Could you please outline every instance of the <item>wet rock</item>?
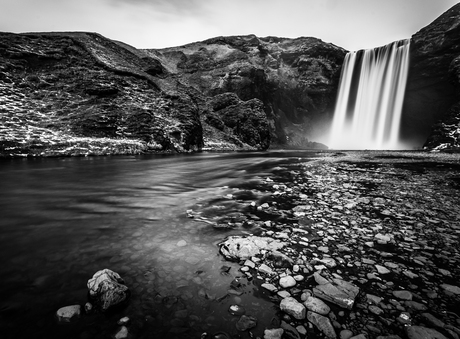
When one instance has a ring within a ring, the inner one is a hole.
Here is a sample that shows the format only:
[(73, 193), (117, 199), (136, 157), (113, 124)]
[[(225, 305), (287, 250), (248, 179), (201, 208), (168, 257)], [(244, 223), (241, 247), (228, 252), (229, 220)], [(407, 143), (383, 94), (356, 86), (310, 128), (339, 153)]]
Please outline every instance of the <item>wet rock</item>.
[(304, 303), (305, 307), (310, 311), (323, 315), (327, 315), (330, 311), (330, 307), (322, 301), (323, 300), (311, 296), (307, 298), (307, 299)]
[(291, 276), (283, 276), (285, 277), (281, 277), (279, 281), (279, 285), (283, 288), (288, 288), (292, 287), (296, 285), (296, 280)]
[(405, 301), (404, 305), (405, 304), (408, 308), (418, 311), (424, 311), (428, 309), (429, 308), (425, 305), (424, 304), (413, 301)]
[(79, 305), (73, 305), (69, 306), (66, 306), (61, 308), (56, 312), (56, 316), (57, 316), (59, 322), (70, 322), (73, 318), (77, 318), (80, 317), (81, 311), (81, 306)]
[(339, 335), (340, 339), (349, 339), (353, 336), (353, 332), (349, 330), (342, 330)]
[(421, 316), (422, 319), (429, 325), (434, 327), (443, 328), (445, 327), (445, 323), (429, 313), (422, 313)]
[(309, 311), (307, 313), (307, 319), (316, 327), (328, 338), (334, 339), (338, 337), (337, 336), (333, 327), (329, 319), (329, 318), (323, 316), (319, 314)]
[(250, 236), (248, 237), (232, 236), (223, 242), (219, 244), (220, 251), (227, 259), (236, 260), (243, 260), (248, 259), (258, 254), (263, 250), (270, 251), (275, 251), (285, 246), (284, 242), (267, 237)]
[(121, 327), (112, 337), (112, 338), (117, 339), (124, 339), (129, 338), (129, 332), (127, 327), (125, 326), (121, 326)]
[(441, 286), (444, 290), (445, 291), (458, 295), (460, 295), (460, 287), (452, 285), (446, 284), (442, 284)]
[(411, 292), (409, 291), (404, 290), (400, 290), (398, 291), (394, 291), (392, 292), (395, 297), (399, 299), (406, 300), (412, 300), (413, 296)]
[(130, 318), (128, 317), (124, 317), (120, 319), (117, 322), (117, 324), (121, 326), (122, 325), (128, 325), (130, 322)]
[(292, 259), (286, 255), (278, 251), (273, 251), (269, 254), (268, 259), (272, 261), (275, 268), (290, 268), (292, 267), (294, 263), (293, 259)]
[(265, 264), (261, 264), (258, 269), (258, 271), (265, 274), (270, 275), (274, 274), (274, 272), (270, 267)]
[(305, 306), (298, 302), (295, 298), (291, 297), (286, 297), (288, 298), (283, 299), (280, 304), (280, 309), (290, 315), (299, 320), (303, 319), (305, 318), (306, 310)]
[(124, 285), (124, 281), (119, 274), (108, 269), (104, 269), (95, 273), (92, 278), (88, 280), (87, 285), (89, 291), (89, 295), (92, 301), (103, 311), (105, 311), (111, 307), (119, 305), (127, 300), (130, 294), (128, 287)]
[(386, 268), (383, 266), (379, 265), (375, 265), (376, 268), (379, 274), (387, 274), (391, 272), (391, 271)]
[(281, 322), (281, 327), (284, 331), (284, 337), (291, 339), (301, 339), (300, 335), (297, 329), (288, 323), (284, 321)]
[(324, 283), (325, 278), (324, 280), (317, 278), (316, 274), (314, 280), (323, 282), (323, 283), (313, 288), (313, 295), (321, 299), (328, 301), (337, 305), (344, 308), (350, 309), (353, 307), (355, 299), (359, 292), (359, 288), (353, 284), (340, 279), (333, 279), (331, 282), (326, 280), (328, 283)]
[(405, 329), (407, 335), (409, 339), (447, 339), (444, 335), (437, 331), (433, 329), (420, 326), (407, 326)]
[(246, 310), (242, 306), (238, 305), (231, 305), (228, 310), (230, 314), (234, 315), (235, 316), (241, 316), (245, 314)]
[(240, 331), (245, 331), (254, 327), (256, 327), (257, 323), (256, 318), (255, 318), (251, 316), (242, 315), (236, 324), (236, 328)]
[(369, 311), (374, 314), (376, 315), (380, 315), (385, 312), (380, 308), (376, 306), (372, 305), (368, 307)]
[(260, 286), (264, 288), (271, 292), (276, 292), (278, 290), (277, 287), (272, 284), (266, 283), (260, 284), (262, 285)]
[(265, 329), (264, 332), (264, 339), (281, 339), (282, 336), (284, 332), (285, 331), (281, 328), (277, 328), (279, 329)]

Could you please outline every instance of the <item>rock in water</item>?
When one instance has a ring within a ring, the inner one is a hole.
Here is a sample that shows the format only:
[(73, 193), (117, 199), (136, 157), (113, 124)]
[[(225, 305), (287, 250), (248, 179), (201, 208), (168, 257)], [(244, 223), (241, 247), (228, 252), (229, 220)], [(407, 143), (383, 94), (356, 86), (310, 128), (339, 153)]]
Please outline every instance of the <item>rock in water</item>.
[(72, 306), (68, 306), (60, 308), (56, 313), (57, 319), (61, 322), (70, 322), (73, 318), (77, 318), (80, 316), (81, 310), (81, 306), (79, 305), (70, 305)]
[(313, 312), (309, 311), (307, 314), (307, 319), (315, 326), (328, 338), (333, 339), (337, 338), (337, 336), (333, 327), (329, 319), (329, 318), (323, 316)]
[(290, 315), (299, 320), (304, 319), (305, 317), (306, 310), (305, 306), (298, 302), (295, 298), (289, 297), (287, 297), (282, 300), (280, 304), (280, 309)]
[(256, 326), (257, 324), (255, 317), (243, 315), (241, 317), (236, 324), (236, 328), (240, 331), (245, 331)]
[(124, 281), (119, 274), (108, 269), (104, 269), (95, 273), (92, 278), (88, 280), (87, 285), (89, 291), (89, 295), (92, 302), (103, 311), (107, 311), (111, 307), (121, 304), (129, 298), (130, 292), (127, 286), (124, 285)]

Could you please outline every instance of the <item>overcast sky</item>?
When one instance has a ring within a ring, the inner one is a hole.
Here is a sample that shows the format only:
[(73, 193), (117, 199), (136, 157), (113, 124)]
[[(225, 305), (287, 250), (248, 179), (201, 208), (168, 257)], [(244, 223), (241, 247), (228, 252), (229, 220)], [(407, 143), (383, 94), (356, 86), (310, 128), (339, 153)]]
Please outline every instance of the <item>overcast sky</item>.
[(159, 48), (175, 46), (223, 35), (246, 35), (291, 37), (308, 36), (316, 37), (349, 50), (355, 50), (380, 46), (396, 40), (407, 38), (431, 22), (460, 0), (0, 0), (0, 31), (14, 32), (49, 31), (88, 31), (97, 32), (109, 38), (122, 41), (139, 48)]

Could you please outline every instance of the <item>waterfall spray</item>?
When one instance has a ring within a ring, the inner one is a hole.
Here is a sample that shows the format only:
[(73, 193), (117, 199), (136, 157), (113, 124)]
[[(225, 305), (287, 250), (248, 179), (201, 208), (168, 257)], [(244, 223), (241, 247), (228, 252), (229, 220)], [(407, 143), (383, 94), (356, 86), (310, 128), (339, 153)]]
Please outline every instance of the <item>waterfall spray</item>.
[(408, 70), (409, 49), (410, 45), (409, 40), (403, 40), (378, 48), (355, 52), (350, 52), (346, 55), (342, 70), (337, 101), (329, 141), (329, 147), (336, 149), (400, 149), (399, 134), (400, 123)]

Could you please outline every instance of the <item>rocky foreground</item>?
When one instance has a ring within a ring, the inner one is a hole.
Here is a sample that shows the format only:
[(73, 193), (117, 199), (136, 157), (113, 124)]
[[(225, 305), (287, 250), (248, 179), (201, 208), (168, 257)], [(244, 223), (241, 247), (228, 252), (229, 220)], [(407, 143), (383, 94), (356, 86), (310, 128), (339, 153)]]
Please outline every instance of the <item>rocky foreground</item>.
[[(85, 313), (104, 312), (113, 307), (123, 307), (109, 321), (119, 325), (112, 338), (145, 338), (155, 336), (173, 338), (254, 338), (275, 339), (279, 338), (402, 339), (458, 339), (460, 335), (460, 214), (458, 209), (460, 193), (460, 163), (458, 154), (407, 152), (325, 152), (308, 162), (274, 169), (271, 177), (255, 178), (251, 185), (237, 188), (225, 198), (239, 206), (238, 212), (218, 215), (202, 201), (186, 213), (189, 218), (221, 230), (232, 229), (232, 235), (218, 243), (219, 253), (228, 260), (240, 263), (223, 265), (219, 271), (231, 280), (223, 295), (214, 295), (201, 288), (196, 302), (223, 308), (229, 315), (226, 331), (213, 332), (211, 315), (205, 320), (193, 313), (192, 309), (175, 309), (181, 296), (167, 297), (155, 296), (159, 310), (162, 304), (170, 310), (169, 316), (158, 315), (161, 324), (148, 327), (149, 316), (133, 309), (140, 306), (129, 299), (131, 293), (120, 276), (109, 270), (98, 271), (88, 282), (89, 298), (84, 308)], [(271, 321), (264, 319), (264, 309), (248, 308), (248, 300), (253, 293), (272, 302), (276, 315)], [(60, 322), (70, 322), (81, 315), (81, 305), (71, 305), (58, 310), (56, 315)], [(186, 245), (183, 239), (176, 244), (180, 247)], [(122, 311), (127, 302), (131, 311)]]
[[(263, 230), (259, 235), (230, 237), (220, 244), (220, 252), (230, 260), (239, 260), (243, 274), (258, 281), (281, 311), (281, 321), (265, 331), (265, 338), (304, 338), (318, 335), (330, 338), (445, 338), (458, 339), (460, 335), (460, 256), (459, 169), (458, 156), (434, 155), (415, 153), (371, 153), (363, 157), (356, 154), (335, 154), (303, 165), (302, 171), (291, 171), (291, 178), (266, 178), (263, 189), (270, 191), (270, 197), (263, 204), (253, 205), (252, 222), (262, 226)], [(256, 325), (254, 313), (254, 320), (247, 330)]]

